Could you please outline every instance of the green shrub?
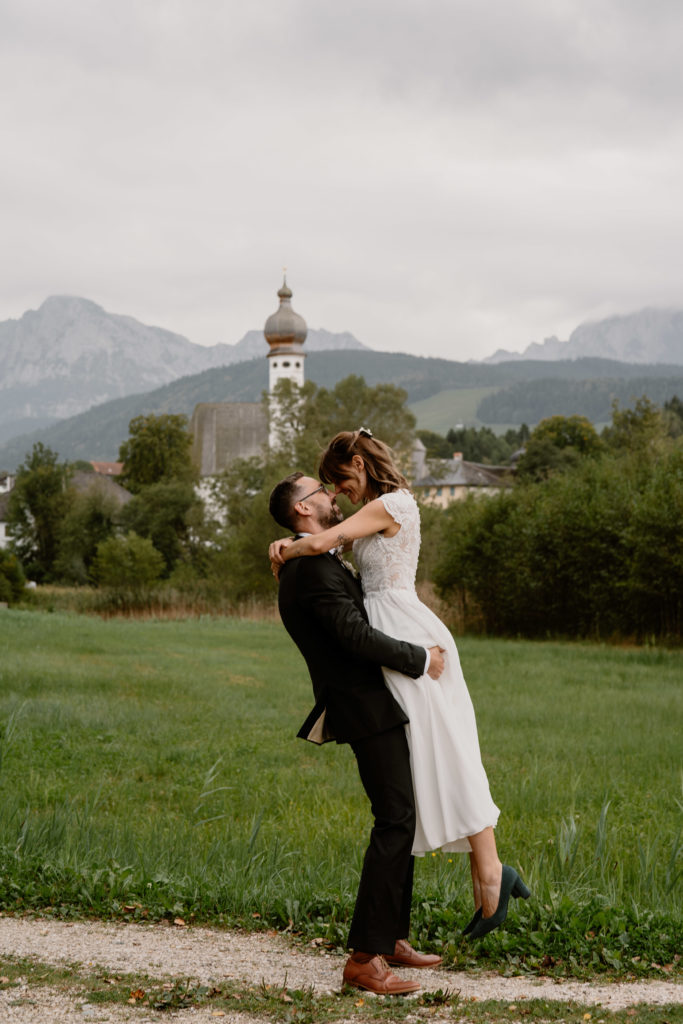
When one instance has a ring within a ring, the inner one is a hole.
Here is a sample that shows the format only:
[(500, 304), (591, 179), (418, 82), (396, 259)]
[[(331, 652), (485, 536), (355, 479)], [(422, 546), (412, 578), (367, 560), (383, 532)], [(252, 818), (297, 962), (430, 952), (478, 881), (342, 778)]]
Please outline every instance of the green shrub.
[(680, 638), (683, 627), (683, 445), (654, 460), (643, 460), (638, 453), (615, 457), (581, 459), (579, 464), (540, 482), (523, 484), (497, 498), (456, 503), (445, 514), (442, 557), (434, 567), (434, 581), (441, 595), (477, 610), (470, 622), (480, 621), (487, 632), (512, 635), (623, 636)]
[(10, 604), (20, 600), (23, 594), (25, 585), (25, 578), (22, 568), (15, 554), (0, 548), (0, 601)]
[(151, 589), (155, 587), (164, 569), (164, 558), (149, 539), (140, 537), (133, 532), (129, 532), (125, 537), (111, 537), (99, 544), (94, 564), (94, 575), (101, 586), (108, 588), (121, 599), (137, 603), (147, 598)]

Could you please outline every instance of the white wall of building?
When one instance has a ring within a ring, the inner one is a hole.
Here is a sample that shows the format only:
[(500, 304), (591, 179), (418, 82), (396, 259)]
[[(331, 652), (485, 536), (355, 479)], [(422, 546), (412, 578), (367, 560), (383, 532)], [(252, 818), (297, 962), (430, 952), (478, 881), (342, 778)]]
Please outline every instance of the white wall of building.
[(289, 380), (300, 388), (304, 385), (304, 354), (300, 351), (289, 352), (284, 351), (276, 352), (271, 352), (268, 357), (269, 369), (270, 420), (269, 435), (269, 449), (275, 449), (284, 441), (289, 424), (283, 422), (279, 409), (279, 404), (273, 394), (274, 386), (281, 380)]
[(269, 392), (272, 393), (275, 386), (281, 379), (289, 379), (300, 387), (304, 385), (304, 354), (300, 353), (272, 354), (268, 357), (269, 365)]

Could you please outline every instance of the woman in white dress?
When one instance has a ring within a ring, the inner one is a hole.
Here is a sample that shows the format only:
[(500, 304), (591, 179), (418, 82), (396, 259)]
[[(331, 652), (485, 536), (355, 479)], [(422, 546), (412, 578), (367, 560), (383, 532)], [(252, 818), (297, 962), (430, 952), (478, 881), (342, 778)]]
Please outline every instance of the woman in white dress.
[(383, 669), (386, 684), (409, 718), (407, 731), (417, 815), (413, 853), (419, 856), (436, 849), (469, 852), (476, 912), (464, 933), (479, 938), (504, 922), (510, 896), (528, 897), (529, 891), (513, 869), (499, 861), (494, 834), (499, 812), (491, 797), (480, 754), (474, 711), (461, 668), (457, 649), (449, 630), (415, 593), (415, 579), (420, 543), (419, 509), (394, 461), (390, 449), (363, 427), (359, 431), (338, 433), (322, 454), (319, 477), (355, 504), (362, 502), (361, 510), (327, 531), (295, 540), (288, 538), (272, 543), (269, 553), (275, 566), (290, 558), (318, 554), (336, 547), (352, 550), (361, 574), (365, 606), (370, 624), (386, 634), (430, 648), (438, 645), (444, 651), (445, 669), (437, 682), (426, 674), (415, 680), (389, 669)]

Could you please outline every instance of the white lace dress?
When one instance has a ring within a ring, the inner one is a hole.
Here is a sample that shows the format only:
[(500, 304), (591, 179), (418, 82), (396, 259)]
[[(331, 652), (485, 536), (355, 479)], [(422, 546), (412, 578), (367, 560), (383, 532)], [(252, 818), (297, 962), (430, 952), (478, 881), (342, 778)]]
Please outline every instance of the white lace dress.
[(420, 542), (419, 510), (412, 495), (406, 489), (380, 496), (388, 512), (402, 528), (391, 538), (376, 534), (355, 541), (352, 549), (362, 577), (365, 604), (371, 625), (394, 637), (427, 647), (438, 645), (445, 648), (445, 668), (438, 682), (425, 675), (415, 680), (395, 671), (383, 668), (387, 686), (408, 716), (411, 723), (406, 726), (417, 811), (417, 823), (413, 853), (420, 854), (437, 849), (470, 851), (468, 837), (497, 822), (499, 811), (493, 802), (481, 759), (474, 711), (460, 665), (457, 649), (449, 630), (418, 597), (414, 586)]

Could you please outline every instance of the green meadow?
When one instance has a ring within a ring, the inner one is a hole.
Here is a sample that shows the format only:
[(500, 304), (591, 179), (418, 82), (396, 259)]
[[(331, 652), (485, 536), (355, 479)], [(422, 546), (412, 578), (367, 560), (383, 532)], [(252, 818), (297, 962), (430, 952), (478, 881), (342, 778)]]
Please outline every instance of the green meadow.
[(486, 424), (477, 417), (477, 411), (479, 404), (483, 398), (499, 390), (498, 385), (489, 387), (445, 389), (430, 397), (410, 403), (409, 407), (415, 416), (420, 429), (431, 430), (443, 435), (460, 423), (471, 426), (489, 425), (496, 434), (502, 434), (511, 427), (517, 429), (519, 424)]
[[(142, 621), (0, 609), (0, 905), (5, 912), (197, 921), (275, 927), (343, 945), (371, 819), (350, 750), (331, 744), (317, 748), (294, 737), (313, 701), (304, 663), (279, 623), (216, 618), (175, 621)], [(502, 859), (519, 869), (534, 895), (511, 909), (506, 929), (473, 946), (459, 934), (471, 913), (467, 858), (439, 853), (418, 861), (413, 936), (425, 947), (439, 950), (460, 966), (476, 962), (549, 973), (584, 975), (599, 971), (669, 975), (678, 971), (683, 940), (681, 897), (682, 743), (681, 687), (683, 654), (673, 650), (464, 638), (458, 644), (477, 713), (482, 751), (494, 797), (502, 811), (497, 834)]]

